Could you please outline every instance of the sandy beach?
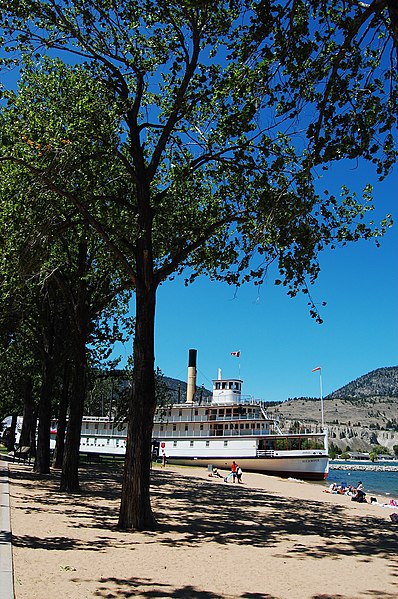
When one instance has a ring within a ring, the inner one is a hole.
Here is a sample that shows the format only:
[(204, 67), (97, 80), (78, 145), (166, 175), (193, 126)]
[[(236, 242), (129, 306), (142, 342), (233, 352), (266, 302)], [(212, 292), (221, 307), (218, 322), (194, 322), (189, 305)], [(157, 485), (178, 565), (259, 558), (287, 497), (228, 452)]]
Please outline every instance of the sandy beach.
[(11, 519), (16, 599), (47, 599), (51, 596), (73, 599), (98, 598), (121, 599), (133, 597), (152, 598), (168, 597), (198, 599), (233, 598), (258, 599), (366, 599), (398, 597), (398, 526), (390, 521), (391, 508), (351, 502), (349, 497), (324, 493), (322, 485), (292, 481), (256, 474), (243, 473), (244, 484), (225, 484), (222, 479), (209, 478), (206, 469), (167, 466), (153, 469), (152, 503), (159, 525), (159, 531), (143, 533), (120, 532), (116, 529), (120, 497), (121, 471), (119, 466), (83, 466), (80, 476), (82, 492), (75, 497), (58, 492), (59, 473), (55, 472), (50, 476), (36, 476), (29, 466), (10, 463)]

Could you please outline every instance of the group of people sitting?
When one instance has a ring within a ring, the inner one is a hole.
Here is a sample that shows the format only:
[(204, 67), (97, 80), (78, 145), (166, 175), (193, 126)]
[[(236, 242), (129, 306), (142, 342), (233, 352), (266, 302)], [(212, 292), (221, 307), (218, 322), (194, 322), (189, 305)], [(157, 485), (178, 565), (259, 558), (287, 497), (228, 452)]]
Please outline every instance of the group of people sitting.
[(344, 482), (337, 486), (337, 483), (333, 482), (330, 484), (329, 488), (325, 490), (325, 492), (350, 496), (352, 501), (355, 501), (359, 503), (367, 503), (366, 494), (361, 480), (356, 487), (349, 485), (347, 486)]

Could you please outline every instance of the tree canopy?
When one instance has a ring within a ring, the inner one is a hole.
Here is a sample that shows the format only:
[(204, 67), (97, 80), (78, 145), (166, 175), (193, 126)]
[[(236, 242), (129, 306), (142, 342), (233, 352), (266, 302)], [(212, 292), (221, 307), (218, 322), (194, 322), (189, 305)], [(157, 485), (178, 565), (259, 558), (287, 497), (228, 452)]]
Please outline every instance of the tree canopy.
[[(396, 159), (395, 134), (397, 107), (397, 14), (394, 2), (377, 0), (368, 5), (358, 1), (238, 1), (182, 0), (165, 3), (148, 0), (117, 1), (111, 0), (0, 0), (4, 48), (3, 69), (21, 68), (22, 78), (18, 90), (3, 90), (1, 166), (6, 170), (11, 165), (34, 176), (43, 193), (59, 198), (78, 211), (122, 267), (136, 300), (136, 331), (134, 341), (134, 384), (130, 407), (128, 441), (119, 526), (142, 529), (155, 525), (149, 502), (149, 450), (155, 404), (154, 343), (156, 288), (166, 279), (182, 272), (189, 282), (202, 274), (237, 285), (250, 279), (262, 284), (272, 262), (278, 264), (281, 282), (293, 297), (301, 288), (306, 294), (319, 273), (318, 253), (326, 247), (381, 235), (389, 220), (377, 227), (364, 217), (371, 208), (371, 188), (359, 200), (346, 188), (338, 198), (318, 188), (316, 179), (333, 161), (365, 159), (374, 166), (381, 178), (389, 174)], [(309, 299), (312, 316), (321, 318)]]

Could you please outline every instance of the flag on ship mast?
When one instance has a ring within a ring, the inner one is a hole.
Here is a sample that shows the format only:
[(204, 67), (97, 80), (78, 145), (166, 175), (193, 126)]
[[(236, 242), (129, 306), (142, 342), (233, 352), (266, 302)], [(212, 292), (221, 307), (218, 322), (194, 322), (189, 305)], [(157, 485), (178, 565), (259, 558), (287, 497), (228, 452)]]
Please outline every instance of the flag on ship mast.
[(315, 367), (317, 368), (312, 369), (311, 373), (312, 372), (313, 372), (321, 370), (321, 367), (319, 366)]
[(240, 358), (240, 349), (239, 351), (235, 351), (231, 352), (231, 356), (237, 357)]

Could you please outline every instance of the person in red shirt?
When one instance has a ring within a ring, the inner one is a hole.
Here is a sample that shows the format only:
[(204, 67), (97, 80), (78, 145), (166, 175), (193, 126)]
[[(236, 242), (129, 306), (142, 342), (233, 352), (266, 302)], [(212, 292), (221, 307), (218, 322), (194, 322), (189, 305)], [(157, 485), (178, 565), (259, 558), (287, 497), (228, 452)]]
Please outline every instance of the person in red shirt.
[(237, 472), (238, 466), (234, 460), (231, 465), (231, 471), (228, 475), (228, 476), (224, 478), (224, 482), (228, 482), (228, 479), (232, 476), (234, 484), (237, 476)]

